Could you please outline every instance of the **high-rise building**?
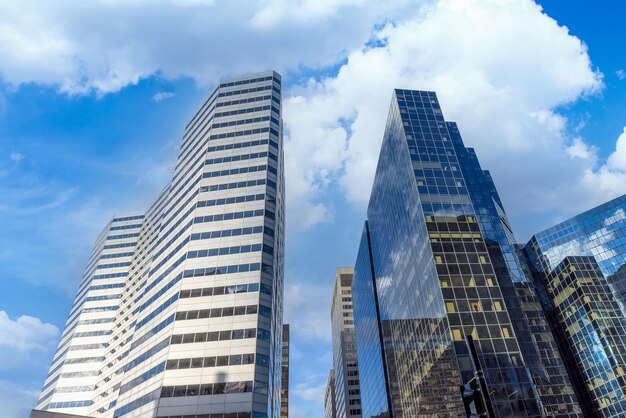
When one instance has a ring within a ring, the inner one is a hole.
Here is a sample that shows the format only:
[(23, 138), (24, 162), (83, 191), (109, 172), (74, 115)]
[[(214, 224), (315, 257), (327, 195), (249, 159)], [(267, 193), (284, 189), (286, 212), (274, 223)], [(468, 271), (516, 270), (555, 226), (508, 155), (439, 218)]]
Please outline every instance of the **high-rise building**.
[(331, 317), (333, 352), (334, 386), (334, 401), (337, 418), (361, 417), (361, 405), (359, 381), (354, 329), (354, 321), (351, 288), (354, 268), (336, 268), (331, 308)]
[(288, 418), (289, 406), (289, 349), (290, 341), (289, 324), (283, 324), (282, 345), (282, 359), (281, 404), (281, 418)]
[(626, 304), (626, 194), (580, 214), (534, 235), (525, 248), (541, 255), (541, 262), (535, 265), (541, 271), (552, 271), (567, 256), (590, 256), (594, 258), (605, 279), (615, 294), (624, 311)]
[(325, 408), (325, 418), (336, 418), (335, 396), (335, 392), (334, 388), (335, 382), (334, 371), (332, 368), (329, 372), (329, 376), (327, 382), (324, 400)]
[(611, 289), (611, 285), (623, 284), (625, 249), (626, 216), (624, 211), (625, 195), (533, 236), (524, 248), (543, 306), (557, 338), (566, 365), (586, 416), (601, 417), (620, 417), (626, 415), (626, 320), (617, 298), (623, 296), (623, 290), (618, 286)]
[(284, 174), (281, 111), (281, 78), (274, 72), (264, 72), (221, 83), (186, 126), (173, 179), (145, 214), (113, 218), (98, 238), (37, 405), (37, 409), (100, 417), (224, 417), (233, 418), (280, 417), (284, 231)]
[[(473, 150), (465, 148), (456, 125), (445, 121), (435, 92), (395, 90), (392, 101), (356, 264), (352, 286), (363, 417), (465, 417), (469, 401), (462, 396), (459, 386), (479, 378), (485, 411), (492, 417), (582, 416), (570, 381), (562, 366), (555, 376), (548, 374), (563, 364), (561, 357), (549, 350), (557, 347), (517, 248), (505, 214), (488, 172), (481, 169)], [(546, 331), (547, 335), (533, 335), (536, 330)]]

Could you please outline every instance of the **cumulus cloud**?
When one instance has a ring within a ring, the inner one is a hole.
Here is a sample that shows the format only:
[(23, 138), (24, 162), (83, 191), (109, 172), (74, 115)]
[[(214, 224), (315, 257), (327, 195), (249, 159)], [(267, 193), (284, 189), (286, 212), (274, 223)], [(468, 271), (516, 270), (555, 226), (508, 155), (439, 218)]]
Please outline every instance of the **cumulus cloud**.
[[(59, 330), (55, 325), (43, 322), (39, 319), (31, 316), (24, 315), (12, 320), (5, 311), (0, 311), (0, 357), (4, 359), (10, 359), (10, 361), (3, 361), (0, 365), (0, 371), (13, 373), (18, 372), (27, 375), (30, 370), (39, 369), (44, 371), (57, 342)], [(0, 406), (3, 400), (0, 399)]]
[(315, 67), (334, 64), (346, 49), (357, 47), (373, 25), (385, 18), (399, 18), (414, 1), (382, 2), (368, 2), (356, 0), (328, 1), (306, 0), (294, 2), (278, 0), (260, 2), (252, 0), (232, 1), (174, 0), (159, 2), (158, 8), (144, 0), (98, 0), (78, 4), (69, 0), (22, 2), (0, 0), (0, 78), (11, 85), (33, 82), (54, 85), (71, 94), (114, 92), (145, 77), (156, 74), (166, 78), (189, 76), (201, 83), (211, 83), (221, 76), (273, 68), (277, 70), (296, 69), (302, 65)]
[[(595, 148), (570, 132), (567, 118), (557, 111), (561, 106), (598, 93), (603, 87), (602, 74), (593, 67), (585, 44), (548, 16), (533, 2), (525, 0), (442, 0), (424, 6), (402, 22), (390, 23), (379, 29), (363, 47), (351, 51), (336, 76), (311, 80), (284, 104), (287, 124), (288, 192), (297, 197), (299, 208), (315, 207), (318, 213), (331, 208), (323, 193), (338, 185), (348, 199), (358, 205), (365, 205), (369, 196), (390, 100), (394, 87), (437, 91), (446, 119), (458, 122), (466, 144), (475, 148), (484, 167), (491, 170), (510, 214), (517, 218), (531, 213), (522, 229), (530, 231), (547, 220), (535, 214), (553, 212), (571, 214), (626, 192), (620, 146), (607, 165), (600, 162)], [(296, 215), (307, 219), (305, 210)]]
[(616, 74), (619, 79), (622, 80), (626, 79), (626, 71), (622, 70), (624, 69), (620, 69), (616, 71)]
[(174, 97), (176, 95), (172, 92), (159, 92), (154, 95), (152, 99), (156, 102), (160, 102), (167, 99)]

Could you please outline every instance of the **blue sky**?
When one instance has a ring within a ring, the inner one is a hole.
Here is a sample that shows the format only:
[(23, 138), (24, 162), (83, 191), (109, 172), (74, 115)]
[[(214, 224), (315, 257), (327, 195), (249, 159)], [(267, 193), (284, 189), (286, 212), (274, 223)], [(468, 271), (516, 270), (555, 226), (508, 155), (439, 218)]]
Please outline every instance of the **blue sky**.
[(291, 416), (316, 418), (324, 413), (321, 400), (331, 359), (329, 306), (335, 267), (353, 265), (392, 88), (412, 88), (438, 91), (446, 119), (457, 121), (467, 145), (475, 147), (484, 167), (491, 170), (519, 239), (626, 191), (626, 119), (626, 31), (622, 22), (626, 7), (619, 2), (600, 2), (591, 8), (581, 0), (540, 1), (540, 6), (527, 0), (463, 0), (374, 2), (341, 0), (257, 1), (183, 0), (162, 1), (158, 8), (145, 1), (45, 2), (0, 2), (0, 98), (0, 357), (13, 359), (0, 365), (0, 406), (8, 418), (25, 417), (40, 389), (93, 242), (100, 229), (112, 215), (143, 209), (168, 181), (185, 124), (221, 77), (273, 68), (283, 74), (288, 194), (288, 229), (286, 255), (286, 320), (292, 323)]

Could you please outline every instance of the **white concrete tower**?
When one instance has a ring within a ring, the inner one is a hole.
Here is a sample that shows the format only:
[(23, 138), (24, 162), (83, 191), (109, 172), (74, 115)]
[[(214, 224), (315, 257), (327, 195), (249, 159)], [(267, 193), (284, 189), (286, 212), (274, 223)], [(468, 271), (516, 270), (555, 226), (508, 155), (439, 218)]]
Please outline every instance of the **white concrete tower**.
[[(173, 179), (144, 216), (130, 220), (115, 219), (99, 239), (94, 255), (86, 274), (37, 408), (98, 417), (279, 418), (280, 410), (284, 232), (284, 173), (281, 110), (281, 80), (278, 74), (272, 71), (243, 77), (221, 83), (188, 124), (184, 134)], [(92, 367), (80, 366), (79, 370), (93, 373), (70, 381), (64, 375), (78, 368), (67, 360), (74, 358), (94, 358)], [(78, 332), (89, 332), (97, 325), (99, 340), (75, 340)], [(101, 344), (87, 353), (73, 347), (86, 344)], [(105, 317), (107, 321), (81, 324), (86, 319)], [(89, 311), (97, 303), (97, 307), (110, 306), (111, 311)], [(134, 233), (126, 239), (114, 239), (109, 236)], [(119, 231), (113, 227), (135, 225), (134, 229)], [(103, 274), (117, 275), (110, 278), (95, 278)], [(77, 391), (58, 390), (71, 385)], [(123, 254), (111, 259), (107, 258), (113, 252)], [(118, 287), (95, 287), (101, 283)], [(107, 266), (93, 271), (95, 264)], [(89, 292), (84, 302), (82, 293)]]

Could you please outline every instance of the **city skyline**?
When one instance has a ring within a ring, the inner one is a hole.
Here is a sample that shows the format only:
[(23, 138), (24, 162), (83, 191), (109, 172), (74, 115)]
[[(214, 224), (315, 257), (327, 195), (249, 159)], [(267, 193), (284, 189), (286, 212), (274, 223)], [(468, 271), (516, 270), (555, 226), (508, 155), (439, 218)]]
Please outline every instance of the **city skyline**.
[[(462, 2), (454, 0), (391, 2), (384, 4), (286, 2), (248, 3), (236, 11), (224, 3), (192, 0), (171, 2), (154, 11), (137, 4), (94, 4), (79, 8), (61, 4), (34, 8), (27, 4), (1, 8), (0, 23), (12, 29), (0, 35), (0, 190), (0, 276), (3, 280), (0, 302), (0, 354), (14, 360), (0, 368), (0, 406), (9, 418), (22, 417), (36, 402), (97, 235), (107, 222), (128, 212), (143, 211), (172, 176), (179, 139), (190, 116), (222, 79), (275, 67), (283, 76), (287, 201), (285, 321), (291, 323), (290, 417), (320, 416), (331, 359), (331, 334), (328, 319), (332, 276), (337, 266), (350, 266), (354, 261), (385, 121), (386, 108), (394, 88), (437, 91), (447, 118), (457, 121), (467, 146), (475, 148), (483, 166), (490, 169), (509, 217), (509, 225), (522, 244), (536, 233), (624, 193), (623, 139), (626, 80), (620, 49), (626, 40), (618, 20), (620, 6), (599, 5), (591, 10), (582, 2), (537, 2), (522, 0)], [(47, 28), (45, 35), (31, 28)]]

